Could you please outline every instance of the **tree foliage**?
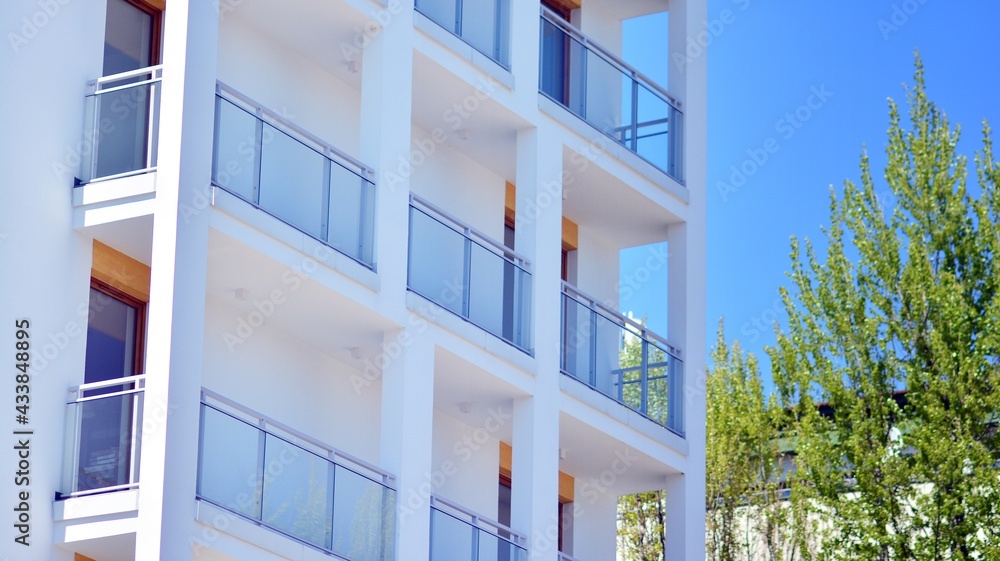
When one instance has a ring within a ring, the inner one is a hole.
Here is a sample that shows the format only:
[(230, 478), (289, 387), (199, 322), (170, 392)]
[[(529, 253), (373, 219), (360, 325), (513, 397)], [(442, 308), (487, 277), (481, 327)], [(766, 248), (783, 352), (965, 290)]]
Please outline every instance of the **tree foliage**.
[[(784, 405), (793, 410), (797, 469), (793, 500), (806, 515), (796, 538), (815, 537), (821, 547), (799, 547), (803, 559), (997, 559), (1000, 524), (996, 416), (1000, 409), (998, 357), (1000, 306), (1000, 199), (997, 188), (1000, 170), (993, 158), (989, 127), (983, 124), (983, 149), (975, 156), (978, 188), (967, 188), (967, 159), (956, 151), (960, 132), (926, 96), (923, 68), (918, 56), (914, 87), (908, 92), (909, 122), (906, 126), (897, 105), (891, 101), (883, 192), (877, 185), (866, 153), (861, 156), (861, 184), (846, 181), (840, 197), (832, 193), (824, 259), (809, 241), (792, 240), (791, 290), (781, 290), (788, 315), (788, 328), (777, 333), (777, 347), (770, 349), (775, 382)], [(833, 416), (819, 414), (821, 401), (832, 407)]]
[(783, 480), (780, 462), (781, 444), (779, 429), (783, 414), (765, 394), (756, 359), (752, 354), (745, 355), (737, 342), (727, 346), (720, 323), (719, 336), (712, 355), (712, 367), (708, 374), (706, 389), (707, 410), (706, 491), (707, 559), (715, 561), (732, 561), (740, 559), (782, 559), (791, 552), (788, 531), (789, 513), (782, 507), (780, 496)]

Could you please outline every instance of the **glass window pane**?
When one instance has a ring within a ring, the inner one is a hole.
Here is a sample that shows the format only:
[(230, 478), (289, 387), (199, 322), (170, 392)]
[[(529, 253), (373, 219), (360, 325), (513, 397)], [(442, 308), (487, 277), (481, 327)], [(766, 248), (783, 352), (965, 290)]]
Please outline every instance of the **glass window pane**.
[(540, 87), (541, 91), (564, 105), (568, 105), (569, 101), (567, 94), (567, 55), (568, 39), (565, 33), (553, 23), (542, 19), (542, 41), (541, 80)]
[[(621, 327), (601, 314), (596, 314), (596, 321), (594, 326), (596, 330), (595, 368), (596, 372), (595, 386), (599, 391), (617, 399), (614, 383), (617, 376), (615, 371), (619, 369), (622, 362), (621, 351)], [(627, 360), (624, 362), (631, 363), (635, 360)]]
[[(135, 374), (135, 358), (134, 354), (137, 334), (137, 308), (132, 306), (97, 289), (91, 288), (90, 296), (85, 365), (85, 383), (103, 381)], [(119, 386), (88, 392), (88, 396), (120, 391)]]
[(126, 0), (108, 0), (107, 5), (103, 72), (105, 76), (146, 67), (152, 65), (152, 44), (154, 17)]
[(464, 293), (464, 264), (465, 238), (459, 233), (415, 208), (411, 207), (410, 220), (411, 229), (408, 280), (409, 287), (423, 296), (458, 314), (462, 314)]
[(591, 336), (593, 328), (591, 321), (591, 311), (585, 306), (570, 296), (563, 294), (563, 344), (562, 367), (569, 374), (589, 384), (590, 380)]
[(582, 70), (585, 72), (586, 88), (585, 118), (595, 127), (621, 141), (622, 129), (631, 125), (631, 88), (624, 85), (625, 82), (630, 82), (630, 78), (623, 74), (618, 68), (596, 53), (588, 50), (585, 55), (586, 67)]
[(325, 186), (324, 176), (325, 157), (268, 124), (263, 124), (259, 205), (264, 209), (297, 228), (316, 237), (320, 237), (322, 220), (326, 210), (323, 206)]
[(332, 521), (331, 481), (333, 474), (333, 465), (328, 461), (268, 433), (266, 437), (262, 513), (262, 521), (284, 532), (321, 547), (329, 547)]
[(329, 212), (328, 243), (340, 251), (366, 263), (371, 263), (372, 218), (374, 209), (374, 188), (368, 182), (349, 170), (335, 163), (331, 163), (331, 186)]
[(391, 516), (392, 512), (386, 510), (385, 491), (381, 485), (350, 470), (336, 465), (333, 522), (333, 551), (355, 561), (376, 561), (381, 559), (385, 516)]
[(431, 513), (431, 561), (453, 561), (474, 559), (473, 542), (473, 534), (476, 530), (470, 525), (451, 516), (432, 508)]
[(638, 124), (636, 152), (664, 171), (668, 169), (669, 149), (669, 127), (670, 105), (661, 98), (655, 95), (644, 86), (639, 85), (638, 90)]
[(218, 185), (248, 201), (253, 202), (253, 178), (255, 169), (255, 155), (257, 151), (256, 132), (257, 118), (225, 99), (217, 98), (217, 121), (213, 181)]
[(93, 126), (97, 127), (94, 138), (96, 149), (93, 173), (88, 179), (100, 178), (147, 168), (147, 152), (150, 135), (151, 93), (156, 84), (143, 84), (107, 93), (92, 95), (94, 116)]
[(454, 33), (456, 32), (456, 0), (417, 0), (415, 4), (416, 8), (424, 15), (443, 27)]
[(212, 408), (202, 406), (202, 433), (200, 447), (198, 492), (200, 496), (236, 512), (255, 519), (259, 519), (260, 507), (258, 471), (260, 466), (259, 457), (260, 431), (255, 427)]
[(507, 305), (513, 306), (513, 301), (504, 301), (504, 266), (508, 262), (495, 253), (476, 243), (471, 243), (471, 264), (469, 294), (469, 319), (479, 326), (496, 335), (502, 335), (504, 310)]
[(667, 367), (665, 363), (659, 361), (659, 366), (649, 367), (647, 389), (648, 387), (646, 415), (661, 424), (666, 425), (668, 420), (668, 390)]
[(508, 2), (504, 0), (462, 0), (462, 27), (461, 34), (463, 39), (475, 48), (503, 65), (507, 63), (506, 50), (507, 7)]
[(135, 394), (122, 395), (85, 401), (73, 406), (79, 408), (80, 428), (80, 438), (76, 478), (77, 484), (73, 491), (84, 491), (132, 483), (134, 465), (132, 461), (134, 416), (136, 412), (134, 406)]

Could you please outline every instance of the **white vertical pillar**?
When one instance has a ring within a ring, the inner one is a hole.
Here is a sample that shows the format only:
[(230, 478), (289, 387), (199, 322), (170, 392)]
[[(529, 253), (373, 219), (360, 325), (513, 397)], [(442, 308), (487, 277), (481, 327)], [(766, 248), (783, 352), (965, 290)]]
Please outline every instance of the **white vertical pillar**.
[(433, 491), (429, 477), (432, 461), (434, 374), (434, 343), (412, 332), (400, 331), (385, 335), (404, 347), (403, 353), (397, 358), (384, 364), (382, 374), (381, 465), (397, 477), (397, 525), (395, 550), (398, 559), (415, 560), (425, 559), (429, 549), (430, 522), (429, 497)]
[(530, 260), (532, 273), (534, 353), (538, 368), (532, 396), (515, 400), (514, 407), (512, 466), (512, 524), (514, 529), (529, 534), (531, 558), (553, 558), (557, 549), (558, 525), (558, 483), (560, 340), (560, 291), (562, 204), (562, 144), (539, 128), (518, 131), (517, 144), (517, 179), (515, 248)]
[(381, 285), (380, 295), (389, 310), (404, 309), (406, 289), (408, 203), (411, 167), (411, 112), (413, 61), (413, 0), (389, 1), (390, 8), (373, 9), (372, 20), (367, 29), (376, 29), (363, 51), (361, 60), (362, 86), (360, 148), (361, 161), (375, 167), (377, 180), (376, 249), (376, 265)]
[(705, 51), (687, 53), (688, 39), (703, 31), (708, 14), (705, 3), (692, 0), (676, 0), (670, 4), (669, 47), (670, 51), (669, 84), (671, 93), (682, 102), (684, 124), (682, 133), (683, 175), (690, 198), (688, 220), (684, 225), (671, 226), (668, 232), (669, 257), (668, 336), (684, 351), (683, 383), (684, 431), (690, 450), (683, 475), (670, 476), (667, 481), (667, 561), (704, 559), (705, 480), (705, 301), (706, 197), (707, 57)]
[(515, 92), (519, 112), (524, 115), (531, 115), (537, 112), (539, 84), (540, 42), (540, 3), (536, 0), (510, 0), (511, 50), (511, 69), (515, 76), (516, 85)]
[[(612, 489), (604, 489), (604, 492), (597, 492), (594, 486), (588, 485), (588, 491), (576, 495), (575, 511), (577, 515), (574, 520), (573, 543), (573, 551), (579, 553), (582, 559), (616, 559), (617, 543), (617, 529), (618, 497)], [(582, 486), (578, 480), (578, 489)]]
[(187, 213), (209, 185), (211, 172), (218, 15), (211, 2), (172, 0), (165, 14), (162, 96), (160, 112), (157, 184), (152, 244), (150, 300), (148, 311), (146, 366), (147, 380), (143, 415), (138, 526), (136, 537), (136, 559), (191, 559), (196, 481), (208, 227), (208, 210)]

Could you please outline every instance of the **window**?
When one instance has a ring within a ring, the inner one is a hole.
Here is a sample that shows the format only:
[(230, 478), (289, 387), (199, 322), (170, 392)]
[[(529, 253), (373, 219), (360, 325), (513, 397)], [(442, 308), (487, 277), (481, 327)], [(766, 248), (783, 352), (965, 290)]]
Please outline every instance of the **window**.
[[(133, 389), (133, 383), (125, 382), (86, 391), (82, 397), (88, 399), (80, 403), (79, 420), (80, 437), (75, 491), (86, 491), (124, 485), (134, 480), (136, 457), (133, 453), (133, 443), (140, 413), (132, 394), (119, 393)], [(142, 367), (142, 358), (145, 315), (145, 303), (95, 279), (91, 283), (84, 376), (85, 384), (125, 378), (139, 373)]]
[(162, 11), (153, 5), (143, 2), (124, 0), (108, 0), (106, 18), (103, 74), (106, 76), (152, 66), (159, 62), (160, 34)]

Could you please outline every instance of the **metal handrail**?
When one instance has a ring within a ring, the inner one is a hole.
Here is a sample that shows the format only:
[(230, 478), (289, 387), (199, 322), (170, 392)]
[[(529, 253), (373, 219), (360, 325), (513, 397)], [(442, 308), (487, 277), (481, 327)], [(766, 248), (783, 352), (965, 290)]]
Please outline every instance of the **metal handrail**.
[[(145, 389), (146, 374), (138, 375), (82, 384), (69, 388), (68, 393), (69, 396), (66, 403), (70, 404), (141, 392)], [(122, 386), (127, 384), (135, 384), (135, 388), (93, 396), (83, 397), (84, 392), (110, 387)]]
[(653, 94), (661, 98), (676, 110), (681, 111), (682, 103), (673, 96), (665, 89), (623, 60), (608, 49), (593, 41), (580, 30), (564, 20), (553, 11), (543, 5), (540, 9), (542, 17), (547, 21), (559, 27), (589, 50), (594, 51), (624, 73), (628, 74), (649, 88)]
[(679, 360), (683, 359), (681, 349), (670, 343), (663, 337), (657, 334), (641, 324), (614, 310), (597, 299), (585, 293), (568, 282), (562, 281), (563, 293), (572, 297), (579, 302), (602, 314), (611, 321), (617, 323), (622, 327), (630, 326), (639, 331), (638, 335), (650, 338), (666, 346), (664, 350), (674, 358)]
[[(206, 398), (217, 402), (240, 412), (256, 420), (259, 424), (257, 428), (266, 432), (271, 432), (266, 430), (268, 426), (277, 428), (291, 436), (327, 452), (330, 460), (335, 462), (338, 458), (355, 465), (381, 477), (381, 484), (386, 487), (395, 490), (395, 477), (388, 472), (368, 462), (342, 451), (335, 447), (303, 433), (252, 409), (205, 388), (201, 388), (202, 402), (206, 406), (215, 408), (212, 404), (207, 402)], [(275, 437), (282, 438), (277, 433)]]
[[(517, 546), (523, 546), (526, 542), (526, 537), (503, 524), (458, 505), (451, 501), (442, 498), (436, 495), (431, 495), (430, 500), (430, 506), (434, 508), (439, 504), (457, 512), (470, 518), (472, 520), (466, 522), (478, 529), (487, 530), (481, 526), (484, 525), (494, 528), (497, 532), (503, 532), (509, 534), (510, 538), (496, 534), (498, 538), (503, 539)], [(436, 509), (447, 514), (449, 513)]]
[(530, 260), (491, 238), (486, 234), (466, 223), (423, 198), (411, 192), (410, 197), (411, 206), (415, 203), (431, 211), (450, 222), (468, 238), (471, 240), (473, 236), (494, 248), (500, 254), (499, 256), (517, 265), (520, 261), (520, 266), (525, 269), (530, 266)]
[(328, 157), (332, 155), (339, 159), (344, 161), (357, 168), (361, 173), (353, 172), (360, 177), (370, 183), (374, 183), (372, 179), (375, 173), (374, 168), (370, 167), (336, 147), (326, 142), (267, 108), (249, 97), (221, 81), (217, 81), (216, 93), (224, 98), (232, 98), (251, 107), (255, 115), (281, 127), (313, 143), (320, 148), (319, 152)]
[[(162, 79), (162, 65), (151, 66), (106, 76), (90, 81), (87, 85), (93, 95), (112, 92), (117, 90), (159, 81)], [(100, 88), (102, 85), (130, 78), (146, 75), (150, 73), (153, 77), (147, 80), (127, 84), (104, 89)]]

